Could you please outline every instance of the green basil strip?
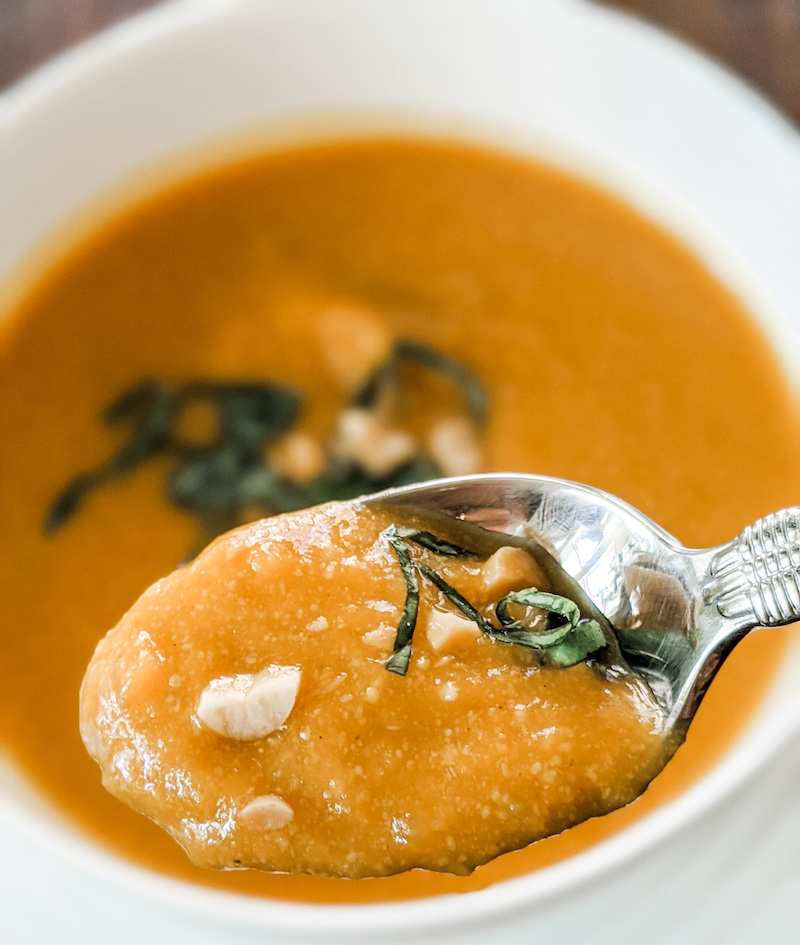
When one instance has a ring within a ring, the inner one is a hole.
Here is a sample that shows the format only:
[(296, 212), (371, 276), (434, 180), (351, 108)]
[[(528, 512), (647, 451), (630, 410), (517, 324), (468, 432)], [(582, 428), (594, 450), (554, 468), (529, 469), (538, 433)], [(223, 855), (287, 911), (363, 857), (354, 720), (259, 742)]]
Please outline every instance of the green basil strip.
[(228, 442), (252, 446), (259, 446), (276, 440), (295, 425), (299, 415), (302, 398), (294, 390), (266, 384), (260, 385), (246, 385), (230, 386), (222, 391), (219, 399), (220, 423), (223, 434)]
[(475, 373), (458, 360), (447, 356), (426, 345), (403, 339), (396, 342), (388, 356), (369, 376), (351, 399), (351, 405), (364, 409), (373, 409), (377, 403), (381, 392), (398, 385), (398, 368), (400, 360), (412, 363), (451, 379), (459, 388), (474, 423), (479, 427), (485, 426), (489, 410), (488, 394)]
[(152, 380), (145, 380), (128, 388), (106, 407), (102, 413), (102, 420), (108, 425), (113, 425), (132, 416), (139, 417), (149, 409), (154, 400), (169, 390), (168, 386), (158, 381)]
[(568, 625), (564, 625), (553, 629), (545, 629), (538, 631), (513, 628), (506, 630), (494, 630), (495, 638), (504, 642), (537, 650), (548, 650), (552, 647), (559, 645), (567, 639), (573, 628)]
[(451, 379), (457, 384), (466, 403), (473, 420), (478, 427), (485, 426), (489, 410), (489, 400), (485, 389), (475, 373), (460, 361), (445, 355), (426, 345), (400, 338), (395, 344), (394, 353), (397, 358), (422, 366)]
[(394, 644), (394, 652), (385, 666), (390, 671), (404, 676), (407, 672), (410, 659), (413, 633), (416, 625), (419, 606), (419, 583), (417, 573), (404, 540), (398, 535), (395, 527), (390, 527), (384, 534), (396, 555), (406, 584), (406, 597)]
[(564, 641), (554, 646), (547, 648), (545, 652), (545, 662), (563, 669), (583, 662), (591, 655), (607, 645), (604, 633), (596, 621), (588, 619), (577, 624), (570, 632)]
[(174, 401), (173, 391), (163, 385), (153, 384), (148, 387), (142, 386), (132, 390), (128, 398), (122, 397), (106, 411), (106, 421), (114, 425), (131, 415), (136, 408), (140, 413), (127, 442), (111, 457), (103, 471), (106, 478), (127, 475), (167, 446), (170, 427), (173, 419)]
[(552, 629), (561, 630), (565, 627), (567, 632), (576, 626), (580, 618), (580, 611), (575, 602), (562, 596), (540, 591), (534, 588), (529, 588), (510, 593), (500, 600), (496, 607), (497, 618), (506, 629), (525, 630), (524, 626), (510, 616), (507, 609), (510, 603), (515, 603), (544, 610), (563, 618), (565, 623), (555, 628), (548, 627), (548, 631)]
[(396, 534), (403, 538), (437, 554), (450, 557), (473, 557), (474, 553), (460, 546), (456, 545), (438, 537), (427, 531), (400, 527), (395, 527)]
[[(516, 592), (512, 592), (499, 601), (496, 608), (497, 616), (505, 631), (496, 637), (506, 642), (544, 651), (547, 664), (563, 667), (569, 667), (585, 660), (588, 656), (606, 645), (605, 635), (597, 622), (593, 620), (581, 620), (578, 606), (568, 598), (529, 588)], [(545, 610), (562, 618), (566, 621), (556, 628), (548, 627), (540, 631), (529, 631), (508, 615), (508, 606), (511, 602)]]
[(56, 498), (48, 509), (42, 526), (44, 534), (51, 535), (61, 529), (79, 510), (88, 496), (98, 486), (99, 478), (95, 473), (85, 473), (77, 476), (72, 480), (68, 484)]
[(437, 573), (427, 565), (419, 563), (418, 567), (421, 573), (433, 583), (456, 608), (469, 619), (476, 623), (483, 631), (489, 634), (497, 634), (497, 629), (487, 620), (454, 588)]
[(156, 382), (147, 381), (134, 386), (124, 393), (105, 410), (103, 420), (111, 426), (134, 417), (133, 429), (126, 443), (108, 460), (97, 469), (79, 474), (60, 492), (47, 511), (42, 527), (45, 534), (50, 535), (60, 530), (82, 507), (90, 495), (111, 480), (128, 475), (147, 460), (165, 448), (173, 409), (173, 395), (170, 389)]
[(377, 406), (381, 394), (384, 390), (396, 388), (398, 383), (398, 366), (396, 354), (393, 349), (386, 359), (375, 368), (353, 395), (350, 401), (351, 406), (362, 409), (371, 410)]

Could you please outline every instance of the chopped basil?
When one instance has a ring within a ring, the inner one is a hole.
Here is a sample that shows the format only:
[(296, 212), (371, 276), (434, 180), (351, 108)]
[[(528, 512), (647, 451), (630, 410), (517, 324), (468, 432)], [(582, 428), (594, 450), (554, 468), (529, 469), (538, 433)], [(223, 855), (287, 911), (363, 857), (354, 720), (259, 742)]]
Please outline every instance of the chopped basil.
[[(93, 493), (113, 480), (125, 477), (159, 455), (168, 461), (165, 496), (172, 505), (196, 516), (202, 529), (197, 546), (201, 548), (216, 535), (254, 517), (294, 511), (329, 501), (346, 501), (367, 494), (442, 476), (441, 468), (423, 451), (385, 476), (376, 476), (356, 463), (328, 454), (326, 468), (310, 482), (296, 483), (278, 474), (270, 464), (267, 448), (297, 426), (303, 399), (298, 390), (271, 383), (197, 381), (179, 385), (148, 379), (127, 389), (103, 412), (103, 421), (115, 427), (128, 426), (127, 438), (111, 457), (94, 469), (81, 472), (61, 490), (44, 516), (43, 531), (48, 535), (58, 531), (81, 510)], [(352, 403), (374, 408), (386, 385), (398, 385), (398, 363), (408, 360), (454, 380), (459, 386), (475, 424), (485, 422), (488, 401), (481, 384), (467, 367), (427, 346), (399, 340), (384, 363), (370, 377)], [(201, 440), (184, 430), (186, 417), (199, 411), (206, 410), (211, 424)], [(469, 553), (453, 546), (453, 554)], [(442, 544), (438, 553), (447, 554)]]
[(413, 341), (401, 340), (394, 345), (397, 358), (421, 365), (440, 374), (451, 378), (459, 387), (473, 419), (478, 426), (483, 426), (487, 422), (489, 409), (488, 399), (485, 389), (475, 374), (461, 362), (425, 345)]
[(578, 664), (607, 645), (604, 633), (597, 622), (591, 619), (585, 619), (576, 625), (562, 642), (547, 648), (545, 652), (545, 659), (549, 664), (565, 668)]
[[(419, 605), (419, 587), (417, 573), (431, 582), (460, 613), (497, 641), (538, 651), (543, 665), (569, 667), (585, 660), (608, 644), (603, 631), (595, 620), (581, 619), (579, 606), (569, 598), (532, 588), (527, 588), (507, 594), (495, 605), (495, 613), (501, 626), (497, 627), (485, 617), (458, 591), (427, 563), (413, 561), (406, 541), (411, 541), (436, 554), (451, 557), (461, 557), (473, 554), (461, 547), (439, 538), (426, 531), (393, 526), (384, 533), (398, 557), (408, 590), (392, 655), (386, 668), (403, 676), (407, 672), (411, 654), (411, 639)], [(511, 603), (547, 612), (547, 621), (542, 629), (527, 628), (507, 612)], [(407, 614), (413, 608), (413, 623), (409, 632)]]
[(413, 542), (437, 554), (453, 557), (459, 557), (474, 556), (475, 553), (438, 537), (427, 531), (400, 527), (395, 527), (394, 531), (400, 537)]
[(416, 625), (419, 603), (419, 583), (416, 569), (411, 560), (407, 545), (394, 529), (390, 528), (384, 533), (398, 559), (406, 586), (406, 596), (396, 635), (393, 654), (386, 665), (388, 670), (400, 675), (406, 675), (411, 655), (412, 636)]
[(103, 474), (106, 479), (126, 475), (136, 469), (144, 462), (164, 449), (168, 442), (174, 407), (174, 394), (170, 389), (160, 384), (154, 382), (139, 385), (112, 405), (106, 412), (105, 417), (107, 423), (115, 425), (123, 421), (133, 419), (133, 429), (128, 439), (107, 464)]
[(265, 445), (276, 440), (294, 426), (298, 418), (301, 401), (300, 395), (291, 389), (268, 384), (232, 385), (223, 387), (218, 395), (219, 403), (221, 432), (224, 439), (241, 445), (260, 449)]
[(84, 473), (77, 476), (67, 484), (48, 509), (43, 525), (43, 533), (48, 534), (55, 533), (72, 517), (77, 513), (90, 493), (97, 487), (98, 477), (91, 473)]
[(485, 632), (491, 634), (495, 632), (493, 625), (487, 620), (454, 588), (436, 572), (426, 564), (417, 565), (421, 573), (431, 581), (456, 608), (466, 617), (474, 622)]
[[(581, 620), (579, 608), (575, 602), (565, 597), (529, 588), (506, 595), (496, 605), (496, 614), (504, 629), (502, 639), (516, 644), (546, 651), (547, 660), (550, 664), (567, 667), (583, 661), (592, 653), (606, 645), (605, 637), (598, 623), (593, 620)], [(526, 629), (521, 622), (515, 620), (507, 613), (510, 602), (548, 612), (547, 626), (540, 630)]]
[(445, 355), (433, 348), (417, 342), (401, 339), (395, 343), (385, 361), (379, 365), (356, 392), (351, 401), (352, 406), (370, 410), (377, 406), (383, 394), (398, 387), (401, 362), (413, 363), (452, 380), (458, 386), (473, 422), (479, 427), (484, 426), (488, 418), (489, 406), (487, 393), (477, 376), (460, 361)]
[[(508, 604), (514, 603), (548, 612), (547, 629), (537, 635), (550, 641), (543, 645), (551, 645), (561, 641), (569, 630), (576, 625), (580, 617), (580, 610), (575, 602), (558, 595), (530, 588), (510, 593), (498, 602), (496, 609), (498, 619), (507, 630), (524, 630), (523, 625), (508, 615)], [(562, 619), (554, 620), (552, 615)]]
[(111, 426), (127, 420), (133, 422), (133, 429), (128, 439), (118, 451), (96, 469), (80, 473), (67, 484), (57, 496), (46, 513), (42, 529), (45, 534), (54, 534), (80, 510), (90, 494), (109, 481), (126, 476), (149, 459), (163, 450), (167, 444), (173, 409), (173, 398), (170, 390), (156, 382), (147, 382), (134, 385), (104, 411), (103, 420)]

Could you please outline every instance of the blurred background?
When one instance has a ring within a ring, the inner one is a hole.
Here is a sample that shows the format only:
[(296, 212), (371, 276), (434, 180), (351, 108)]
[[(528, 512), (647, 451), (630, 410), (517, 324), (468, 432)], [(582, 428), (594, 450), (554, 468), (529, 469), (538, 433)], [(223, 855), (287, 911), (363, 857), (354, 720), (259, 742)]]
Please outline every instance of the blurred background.
[[(586, 0), (637, 16), (654, 23), (708, 53), (734, 70), (765, 94), (789, 116), (800, 123), (800, 0)], [(4, 87), (55, 53), (128, 15), (157, 4), (161, 0), (0, 0), (0, 88)]]

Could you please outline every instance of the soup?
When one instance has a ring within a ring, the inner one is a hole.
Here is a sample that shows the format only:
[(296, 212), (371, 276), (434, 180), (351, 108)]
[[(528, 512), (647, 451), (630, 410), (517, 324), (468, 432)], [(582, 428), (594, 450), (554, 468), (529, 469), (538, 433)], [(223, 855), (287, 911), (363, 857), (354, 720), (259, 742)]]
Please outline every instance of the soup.
[[(99, 421), (100, 413), (124, 392), (149, 379), (179, 385), (265, 380), (304, 392), (303, 432), (325, 438), (348, 400), (330, 371), (318, 333), (319, 313), (343, 302), (379, 312), (393, 336), (414, 339), (467, 366), (486, 386), (491, 406), (481, 443), (483, 468), (560, 476), (602, 487), (640, 508), (690, 546), (708, 546), (727, 540), (747, 523), (794, 500), (796, 405), (775, 357), (738, 302), (678, 243), (609, 195), (545, 165), (461, 144), (388, 139), (335, 143), (251, 157), (175, 184), (100, 225), (44, 273), (4, 323), (0, 353), (0, 500), (4, 535), (0, 576), (4, 646), (0, 711), (5, 743), (24, 771), (75, 823), (105, 846), (151, 869), (231, 891), (311, 901), (360, 902), (474, 890), (562, 859), (618, 831), (669, 799), (713, 765), (746, 721), (780, 662), (786, 632), (752, 637), (740, 646), (715, 682), (683, 748), (634, 805), (498, 859), (463, 878), (423, 873), (357, 881), (246, 872), (215, 874), (194, 868), (171, 839), (106, 793), (80, 741), (77, 709), (79, 684), (97, 642), (149, 584), (175, 567), (198, 542), (198, 518), (164, 498), (171, 460), (164, 454), (97, 489), (63, 528), (44, 535), (42, 522), (64, 485), (85, 469), (98, 468), (120, 443), (120, 431)], [(411, 425), (431, 395), (410, 386), (407, 410)]]
[(81, 688), (81, 733), (109, 791), (165, 828), (198, 865), (219, 869), (245, 867), (357, 879), (391, 875), (418, 868), (464, 875), (493, 858), (625, 805), (639, 795), (672, 753), (661, 710), (647, 686), (625, 666), (612, 631), (557, 590), (525, 548), (439, 516), (357, 503), (333, 503), (266, 519), (222, 535), (189, 564), (151, 586), (98, 645)]

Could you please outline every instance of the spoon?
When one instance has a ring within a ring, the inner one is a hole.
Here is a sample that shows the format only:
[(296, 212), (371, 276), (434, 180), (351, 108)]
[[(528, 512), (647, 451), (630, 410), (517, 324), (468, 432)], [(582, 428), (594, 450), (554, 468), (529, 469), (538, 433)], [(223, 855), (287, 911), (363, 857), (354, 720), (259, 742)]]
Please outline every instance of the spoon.
[(680, 742), (713, 677), (734, 646), (754, 627), (778, 627), (800, 619), (800, 507), (787, 508), (757, 521), (729, 543), (710, 549), (688, 549), (634, 507), (600, 489), (560, 479), (520, 474), (487, 474), (426, 482), (388, 490), (369, 497), (368, 503), (414, 507), (445, 515), (528, 542), (542, 565), (550, 555), (595, 609), (611, 623), (629, 666), (646, 680), (665, 715), (665, 732)]

